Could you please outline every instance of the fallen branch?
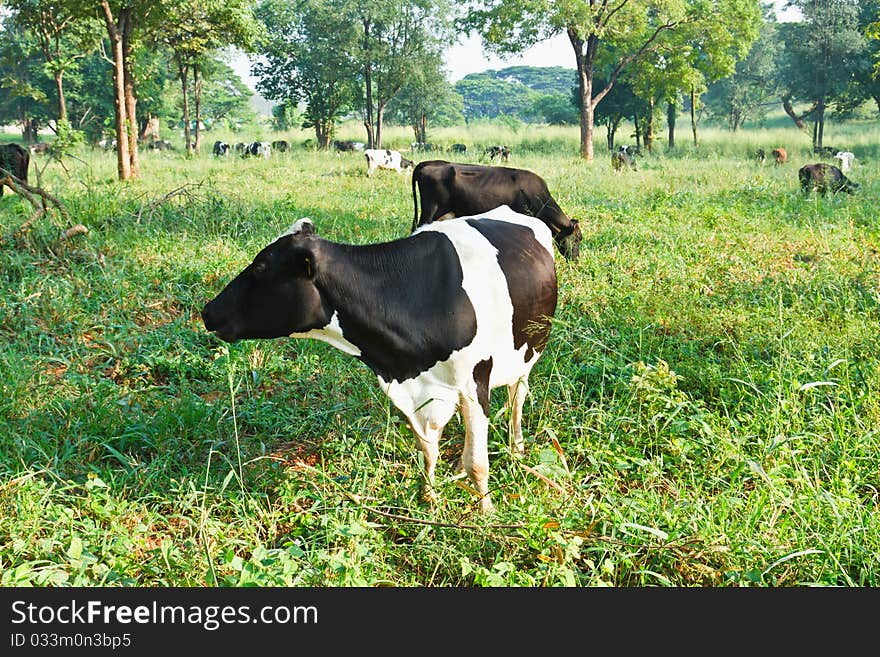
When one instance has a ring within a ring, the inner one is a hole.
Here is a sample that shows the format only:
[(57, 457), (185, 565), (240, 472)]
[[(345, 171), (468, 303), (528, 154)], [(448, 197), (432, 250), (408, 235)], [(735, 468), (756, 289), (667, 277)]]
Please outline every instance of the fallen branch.
[(142, 205), (138, 212), (136, 222), (139, 224), (145, 209), (149, 208), (148, 219), (152, 219), (152, 216), (159, 207), (177, 196), (182, 196), (192, 200), (198, 200), (192, 190), (200, 190), (205, 181), (201, 181), (196, 183), (187, 183), (169, 192), (159, 199), (155, 200), (147, 206)]
[[(30, 203), (36, 212), (18, 229), (17, 233), (22, 233), (32, 225), (34, 221), (48, 212), (50, 204), (55, 207), (66, 220), (70, 220), (69, 214), (62, 204), (55, 196), (38, 187), (32, 186), (24, 182), (5, 169), (0, 167), (0, 188), (7, 187)], [(39, 202), (36, 197), (41, 198)]]

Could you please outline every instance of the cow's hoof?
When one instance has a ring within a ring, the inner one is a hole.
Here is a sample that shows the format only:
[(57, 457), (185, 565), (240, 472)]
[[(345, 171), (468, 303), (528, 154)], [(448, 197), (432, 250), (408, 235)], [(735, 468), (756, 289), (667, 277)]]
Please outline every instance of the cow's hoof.
[(438, 498), (436, 493), (433, 488), (428, 485), (423, 485), (421, 493), (421, 497), (423, 502), (432, 506), (436, 505)]

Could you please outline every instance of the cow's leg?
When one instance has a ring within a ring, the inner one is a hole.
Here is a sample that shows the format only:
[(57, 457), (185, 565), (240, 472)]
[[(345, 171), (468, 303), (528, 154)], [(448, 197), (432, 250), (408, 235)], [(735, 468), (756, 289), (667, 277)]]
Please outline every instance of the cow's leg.
[(488, 484), (489, 463), (488, 454), (488, 417), (476, 390), (463, 392), (460, 396), (462, 415), (466, 431), (462, 459), (462, 463), (465, 471), (475, 486), (480, 496), (480, 510), (484, 513), (490, 513), (494, 508), (490, 498)]
[(435, 470), (439, 454), (439, 440), (444, 427), (431, 424), (425, 425), (410, 421), (417, 440), (418, 446), (423, 455), (424, 465), (424, 476), (425, 480), (422, 492), (423, 498), (427, 501), (432, 503), (436, 501), (436, 495), (434, 491)]
[(435, 470), (439, 455), (439, 441), (443, 430), (455, 412), (457, 401), (455, 393), (445, 386), (423, 385), (416, 379), (410, 381), (408, 385), (391, 384), (386, 390), (392, 401), (405, 415), (416, 438), (418, 447), (424, 458), (424, 474), (423, 497), (428, 501), (433, 501), (435, 497), (433, 489)]
[(524, 454), (524, 441), (521, 424), (522, 422), (522, 413), (524, 402), (529, 390), (528, 379), (524, 376), (516, 383), (508, 386), (508, 392), (510, 409), (509, 424), (509, 434), (512, 441), (515, 453), (520, 454)]

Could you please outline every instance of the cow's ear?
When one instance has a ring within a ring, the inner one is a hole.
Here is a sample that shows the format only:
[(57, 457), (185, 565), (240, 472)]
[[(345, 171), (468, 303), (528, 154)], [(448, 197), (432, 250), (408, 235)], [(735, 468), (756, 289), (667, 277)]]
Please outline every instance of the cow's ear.
[(291, 265), (296, 276), (308, 279), (314, 279), (316, 272), (316, 261), (315, 254), (311, 249), (300, 247), (294, 249), (291, 260)]

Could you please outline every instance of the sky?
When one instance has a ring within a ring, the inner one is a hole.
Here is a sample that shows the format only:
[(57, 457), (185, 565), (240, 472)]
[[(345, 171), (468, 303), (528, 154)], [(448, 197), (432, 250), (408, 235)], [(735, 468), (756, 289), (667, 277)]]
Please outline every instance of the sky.
[[(449, 79), (454, 83), (468, 74), (518, 65), (524, 65), (540, 67), (551, 66), (559, 66), (574, 69), (575, 63), (573, 49), (566, 35), (562, 33), (538, 44), (517, 55), (502, 59), (484, 51), (479, 36), (473, 35), (465, 35), (460, 37), (457, 43), (448, 48), (445, 58)], [(249, 63), (242, 54), (233, 59), (231, 64), (233, 68), (251, 88), (255, 88), (255, 80), (250, 76)], [(785, 9), (786, 0), (773, 0), (779, 21), (799, 20), (799, 10)]]

